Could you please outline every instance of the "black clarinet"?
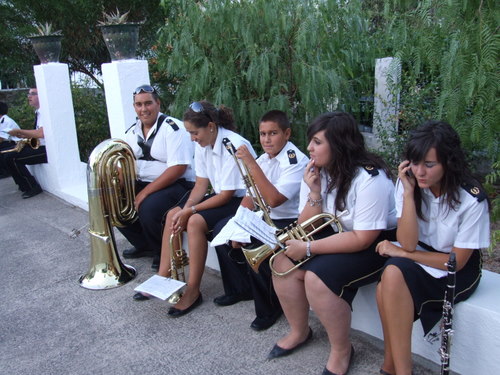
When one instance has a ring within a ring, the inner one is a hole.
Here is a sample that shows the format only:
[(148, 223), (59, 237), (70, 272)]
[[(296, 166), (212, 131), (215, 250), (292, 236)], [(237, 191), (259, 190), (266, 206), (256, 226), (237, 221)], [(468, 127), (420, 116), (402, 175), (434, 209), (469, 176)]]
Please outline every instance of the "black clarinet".
[(456, 255), (452, 252), (446, 265), (448, 270), (447, 281), (447, 286), (443, 306), (442, 331), (441, 346), (439, 352), (441, 359), (441, 375), (448, 375), (450, 370), (450, 361), (451, 339), (453, 334), (452, 323), (454, 304), (456, 277)]

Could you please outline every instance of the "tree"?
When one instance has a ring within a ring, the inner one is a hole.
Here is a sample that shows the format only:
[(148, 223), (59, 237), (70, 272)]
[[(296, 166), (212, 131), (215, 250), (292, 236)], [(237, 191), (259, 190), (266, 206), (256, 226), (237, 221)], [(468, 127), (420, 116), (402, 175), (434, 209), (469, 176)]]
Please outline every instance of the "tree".
[(102, 19), (102, 11), (110, 12), (118, 9), (123, 12), (130, 10), (129, 21), (145, 21), (140, 31), (139, 55), (146, 55), (155, 41), (158, 28), (164, 23), (164, 16), (163, 9), (159, 5), (159, 1), (119, 0), (52, 0), (37, 2), (30, 0), (5, 0), (0, 2), (0, 13), (5, 21), (5, 28), (0, 31), (3, 41), (0, 47), (0, 63), (2, 67), (0, 74), (0, 81), (13, 83), (27, 81), (32, 82), (32, 65), (39, 63), (26, 37), (34, 31), (34, 24), (49, 22), (53, 24), (55, 29), (63, 31), (61, 62), (67, 63), (71, 72), (81, 72), (93, 79), (95, 83), (101, 86), (101, 82), (97, 77), (101, 71), (101, 65), (110, 61), (101, 33), (96, 26), (98, 21)]

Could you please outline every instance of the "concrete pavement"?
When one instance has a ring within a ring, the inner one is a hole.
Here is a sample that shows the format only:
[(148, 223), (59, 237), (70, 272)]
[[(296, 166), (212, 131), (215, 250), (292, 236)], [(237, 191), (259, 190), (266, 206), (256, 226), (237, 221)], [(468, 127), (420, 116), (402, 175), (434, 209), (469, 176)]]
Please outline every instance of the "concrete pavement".
[[(136, 302), (132, 300), (133, 288), (154, 274), (150, 267), (151, 258), (123, 260), (137, 269), (138, 277), (120, 288), (93, 292), (79, 286), (78, 279), (89, 268), (90, 248), (88, 230), (88, 213), (45, 192), (31, 199), (23, 199), (12, 179), (0, 179), (0, 283), (2, 287), (0, 313), (0, 374), (247, 374), (321, 374), (327, 359), (329, 346), (326, 334), (317, 318), (311, 313), (310, 324), (314, 332), (313, 341), (288, 357), (267, 361), (266, 356), (278, 338), (287, 332), (287, 322), (283, 317), (271, 328), (262, 332), (254, 332), (249, 326), (254, 317), (253, 302), (248, 301), (227, 307), (218, 307), (212, 303), (213, 298), (222, 293), (222, 283), (216, 271), (207, 269), (202, 284), (203, 304), (185, 317), (169, 318), (166, 314), (168, 303), (158, 300)], [(382, 341), (358, 331), (352, 331), (352, 340), (356, 353), (349, 375), (377, 374), (383, 357)], [(415, 375), (439, 373), (438, 366), (416, 356)], [(130, 246), (116, 230), (117, 244), (120, 251)]]

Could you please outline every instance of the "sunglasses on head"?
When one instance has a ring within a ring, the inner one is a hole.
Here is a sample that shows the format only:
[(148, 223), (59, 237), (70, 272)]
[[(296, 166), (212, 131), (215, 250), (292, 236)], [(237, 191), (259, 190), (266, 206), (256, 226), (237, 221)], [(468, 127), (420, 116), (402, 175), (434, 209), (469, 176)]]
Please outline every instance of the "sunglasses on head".
[(133, 93), (134, 96), (141, 93), (156, 93), (156, 89), (149, 85), (143, 85), (136, 88)]
[(201, 113), (205, 115), (205, 116), (209, 118), (209, 120), (213, 122), (211, 115), (205, 109), (203, 105), (199, 102), (194, 102), (189, 105), (189, 107), (190, 109), (197, 113)]

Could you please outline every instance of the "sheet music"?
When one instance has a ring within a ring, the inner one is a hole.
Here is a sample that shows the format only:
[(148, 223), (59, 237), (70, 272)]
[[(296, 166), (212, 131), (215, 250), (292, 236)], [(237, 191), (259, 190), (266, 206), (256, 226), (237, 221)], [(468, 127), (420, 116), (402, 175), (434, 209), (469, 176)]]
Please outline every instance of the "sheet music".
[(254, 212), (245, 207), (240, 206), (234, 217), (235, 223), (237, 224), (246, 231), (252, 236), (271, 247), (272, 248), (276, 247), (278, 243), (276, 236), (276, 228), (269, 225), (263, 220)]
[(242, 243), (251, 243), (250, 235), (247, 231), (240, 227), (235, 221), (233, 216), (222, 229), (219, 233), (211, 242), (211, 246), (215, 247), (221, 245), (228, 243), (230, 241), (236, 241)]
[(157, 275), (153, 275), (153, 276), (141, 284), (137, 286), (134, 290), (138, 292), (143, 292), (163, 300), (165, 300), (171, 296), (174, 293), (186, 285), (186, 283), (178, 280)]

